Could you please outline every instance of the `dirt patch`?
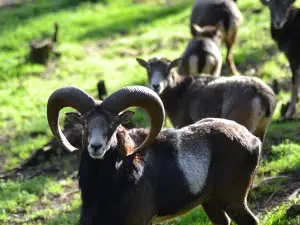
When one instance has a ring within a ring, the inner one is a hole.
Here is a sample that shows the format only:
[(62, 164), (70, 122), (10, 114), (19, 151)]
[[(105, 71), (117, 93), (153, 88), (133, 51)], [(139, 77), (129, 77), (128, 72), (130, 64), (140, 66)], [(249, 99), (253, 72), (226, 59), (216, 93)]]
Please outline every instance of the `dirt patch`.
[(286, 201), (290, 201), (296, 199), (299, 194), (300, 190), (299, 191), (300, 183), (300, 173), (293, 173), (291, 174), (282, 175), (275, 177), (271, 177), (265, 178), (258, 184), (254, 186), (251, 192), (249, 201), (254, 203), (255, 207), (256, 213), (262, 213), (266, 212), (270, 209), (275, 207), (281, 204)]
[(79, 166), (80, 156), (80, 151), (70, 153), (63, 151), (57, 154), (57, 152), (52, 152), (50, 151), (47, 153), (45, 155), (43, 149), (41, 149), (35, 153), (33, 160), (27, 161), (28, 159), (23, 162), (17, 167), (11, 170), (1, 172), (0, 177), (2, 179), (29, 179), (40, 175), (56, 177), (58, 180), (65, 177), (69, 177), (76, 178), (77, 176), (77, 171)]

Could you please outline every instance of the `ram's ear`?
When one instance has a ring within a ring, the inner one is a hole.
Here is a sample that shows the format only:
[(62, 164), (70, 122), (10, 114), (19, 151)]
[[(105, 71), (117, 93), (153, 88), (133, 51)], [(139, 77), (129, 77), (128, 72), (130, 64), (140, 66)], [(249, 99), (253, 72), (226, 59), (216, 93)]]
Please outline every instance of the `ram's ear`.
[(119, 115), (119, 120), (120, 124), (124, 124), (128, 123), (131, 119), (132, 117), (135, 113), (131, 111), (126, 111), (122, 113)]
[(175, 67), (179, 66), (180, 62), (181, 62), (182, 58), (178, 58), (174, 60), (169, 63), (168, 68), (170, 70)]
[(139, 58), (136, 58), (137, 62), (143, 67), (147, 69), (149, 69), (149, 65), (148, 62), (143, 59)]

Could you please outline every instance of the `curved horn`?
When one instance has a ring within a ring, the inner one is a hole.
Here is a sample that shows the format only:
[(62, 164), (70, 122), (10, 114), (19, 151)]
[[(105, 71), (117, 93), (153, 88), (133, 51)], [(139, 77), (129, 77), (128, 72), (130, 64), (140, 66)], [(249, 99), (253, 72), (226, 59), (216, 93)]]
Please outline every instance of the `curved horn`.
[(140, 86), (127, 86), (115, 92), (108, 97), (103, 101), (102, 106), (107, 110), (111, 112), (117, 113), (117, 114), (126, 109), (130, 107), (140, 107), (146, 110), (148, 114), (150, 121), (150, 129), (149, 134), (142, 144), (135, 149), (130, 154), (140, 151), (147, 148), (153, 141), (159, 133), (163, 125), (165, 114), (164, 106), (159, 96), (155, 92), (150, 89), (146, 87)]
[(53, 134), (57, 140), (66, 150), (71, 151), (78, 150), (70, 144), (62, 132), (59, 125), (59, 114), (60, 110), (66, 107), (72, 107), (78, 111), (82, 114), (88, 111), (95, 106), (95, 102), (93, 98), (85, 92), (75, 87), (68, 86), (59, 89), (53, 92), (50, 96), (48, 100), (47, 107), (47, 117), (49, 126)]

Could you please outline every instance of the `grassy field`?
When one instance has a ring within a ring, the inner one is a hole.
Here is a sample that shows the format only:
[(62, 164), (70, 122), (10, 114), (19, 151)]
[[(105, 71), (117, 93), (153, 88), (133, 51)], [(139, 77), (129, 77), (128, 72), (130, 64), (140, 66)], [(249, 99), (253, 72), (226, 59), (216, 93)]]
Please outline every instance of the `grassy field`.
[[(41, 0), (37, 3), (30, 3), (14, 8), (0, 8), (0, 164), (0, 171), (12, 169), (52, 138), (46, 120), (46, 103), (49, 95), (56, 89), (64, 85), (74, 85), (87, 91), (97, 98), (96, 82), (101, 79), (105, 80), (109, 93), (127, 85), (137, 84), (146, 85), (146, 73), (135, 61), (135, 57), (139, 56), (147, 59), (154, 56), (162, 56), (173, 59), (179, 56), (183, 50), (190, 35), (188, 26), (191, 7), (191, 1), (184, 1), (168, 6), (161, 5), (153, 1), (135, 4), (128, 0), (117, 0), (94, 4), (67, 0)], [(74, 164), (67, 159), (55, 158), (38, 167), (30, 168), (26, 173), (7, 180), (0, 180), (0, 224), (75, 224), (79, 217), (80, 201), (76, 178), (76, 168), (78, 160), (73, 158)], [(255, 185), (249, 196), (250, 206), (258, 216), (262, 225), (300, 225), (299, 212), (294, 214), (290, 207), (300, 205), (300, 196), (293, 192), (300, 187), (300, 122), (281, 122), (279, 116), (281, 104), (289, 99), (289, 94), (282, 90), (278, 95), (278, 104), (274, 118), (269, 130), (264, 148), (266, 152), (255, 181)], [(269, 12), (256, 0), (242, 0), (238, 5), (244, 16), (244, 21), (239, 33), (239, 38), (234, 50), (235, 60), (240, 73), (257, 76), (270, 84), (274, 78), (281, 80), (291, 77), (287, 61), (283, 54), (279, 53), (269, 34)], [(53, 57), (46, 67), (28, 62), (29, 41), (51, 35), (53, 31), (53, 25), (57, 20), (60, 24), (59, 41), (55, 50), (61, 54), (60, 58)], [(209, 224), (208, 219), (201, 209), (195, 209), (193, 212), (168, 224), (195, 225)], [(146, 124), (143, 113), (137, 113), (133, 120), (140, 125)], [(223, 74), (228, 75), (226, 65)], [(221, 50), (225, 54), (225, 47)]]

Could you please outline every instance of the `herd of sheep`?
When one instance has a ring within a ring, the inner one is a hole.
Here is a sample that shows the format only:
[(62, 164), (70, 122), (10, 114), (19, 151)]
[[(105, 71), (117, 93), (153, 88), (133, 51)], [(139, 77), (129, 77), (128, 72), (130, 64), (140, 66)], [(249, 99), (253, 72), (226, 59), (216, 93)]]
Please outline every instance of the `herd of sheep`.
[[(48, 99), (47, 110), (48, 123), (52, 132), (62, 146), (69, 151), (79, 150), (71, 145), (59, 126), (59, 111), (66, 107), (71, 107), (79, 112), (68, 113), (68, 119), (82, 125), (81, 150), (81, 159), (79, 169), (79, 183), (82, 201), (80, 225), (146, 225), (162, 222), (184, 214), (201, 204), (211, 223), (218, 225), (229, 225), (231, 220), (240, 225), (258, 225), (259, 221), (249, 208), (247, 202), (247, 196), (250, 189), (261, 158), (263, 141), (276, 106), (276, 97), (272, 89), (259, 78), (238, 75), (232, 55), (232, 47), (236, 39), (238, 29), (242, 21), (242, 16), (234, 0), (196, 0), (192, 10), (190, 25), (193, 38), (180, 58), (173, 60), (156, 57), (149, 60), (137, 59), (138, 63), (147, 70), (149, 88), (140, 86), (129, 86), (121, 88), (103, 100), (96, 100), (87, 93), (77, 87), (64, 87), (54, 91)], [(292, 5), (295, 0), (261, 0), (263, 4), (268, 6), (271, 12), (271, 32), (281, 51), (285, 53), (289, 61), (292, 72), (292, 96), (285, 118), (290, 119), (294, 116), (297, 99), (299, 73), (298, 50), (300, 11)], [(141, 107), (147, 112), (150, 122), (150, 129), (126, 127), (135, 112), (125, 110), (130, 107)], [(234, 76), (221, 77), (222, 57), (219, 46), (224, 42), (227, 48), (226, 62)], [(166, 113), (174, 128), (163, 128)]]

